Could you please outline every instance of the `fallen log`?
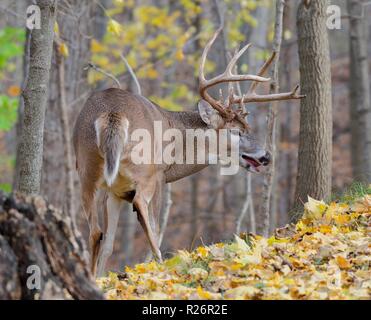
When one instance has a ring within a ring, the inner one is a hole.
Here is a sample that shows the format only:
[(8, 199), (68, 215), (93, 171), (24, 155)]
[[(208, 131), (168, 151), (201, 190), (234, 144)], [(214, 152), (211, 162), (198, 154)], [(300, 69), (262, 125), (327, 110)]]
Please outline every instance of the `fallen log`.
[(80, 234), (72, 222), (70, 218), (38, 196), (33, 197), (18, 195), (7, 195), (0, 192), (0, 299), (103, 299), (103, 295), (94, 283), (88, 267), (86, 250), (84, 242)]

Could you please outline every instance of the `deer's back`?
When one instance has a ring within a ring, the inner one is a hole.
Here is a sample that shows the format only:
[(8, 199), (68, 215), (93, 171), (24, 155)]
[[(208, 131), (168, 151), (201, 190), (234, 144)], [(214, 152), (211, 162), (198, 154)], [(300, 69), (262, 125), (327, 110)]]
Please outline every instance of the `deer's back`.
[(93, 93), (87, 100), (76, 121), (73, 134), (73, 141), (76, 154), (80, 148), (89, 149), (97, 150), (96, 140), (97, 140), (94, 123), (103, 113), (114, 113), (119, 114), (126, 118), (129, 122), (129, 132), (139, 128), (152, 131), (154, 120), (159, 120), (163, 119), (162, 113), (161, 109), (142, 96), (137, 95), (128, 91), (115, 88), (111, 88), (103, 91)]

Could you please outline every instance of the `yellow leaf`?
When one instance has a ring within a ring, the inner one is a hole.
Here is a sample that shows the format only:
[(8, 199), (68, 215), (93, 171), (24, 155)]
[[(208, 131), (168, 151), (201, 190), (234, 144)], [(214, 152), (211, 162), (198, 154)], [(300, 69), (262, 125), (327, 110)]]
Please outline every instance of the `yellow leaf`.
[(307, 227), (303, 222), (301, 219), (296, 225), (296, 230), (299, 231), (305, 230)]
[(337, 256), (336, 259), (336, 261), (338, 265), (340, 268), (345, 270), (350, 268), (351, 266), (347, 259), (344, 258), (340, 256)]
[(19, 95), (21, 91), (20, 87), (18, 86), (13, 86), (15, 85), (11, 86), (7, 89), (7, 91), (8, 95), (13, 97), (18, 96), (19, 96)]
[(135, 266), (136, 273), (137, 272), (140, 274), (145, 273), (147, 270), (146, 266), (143, 264), (139, 264)]
[(156, 70), (151, 68), (151, 69), (148, 70), (146, 76), (150, 79), (154, 79), (158, 77), (158, 74)]
[(332, 227), (328, 225), (321, 225), (319, 229), (320, 232), (324, 234), (328, 234), (332, 232)]
[(107, 31), (118, 36), (122, 33), (122, 27), (118, 22), (113, 19), (110, 19), (107, 24)]
[(314, 199), (309, 196), (308, 197), (308, 201), (304, 206), (305, 209), (309, 215), (310, 218), (317, 219), (321, 218), (323, 213), (324, 213), (327, 208), (327, 206), (323, 201), (319, 201)]
[(93, 39), (92, 38), (91, 45), (91, 49), (92, 53), (99, 53), (104, 51), (104, 46), (100, 44), (97, 40)]
[(275, 243), (285, 243), (289, 242), (289, 239), (281, 238), (283, 239), (278, 239), (274, 236), (270, 237), (268, 240), (268, 244), (271, 245)]
[(180, 256), (178, 255), (175, 256), (165, 261), (164, 263), (167, 268), (171, 269), (176, 267), (182, 263), (182, 260)]
[(175, 56), (176, 60), (180, 61), (184, 60), (184, 55), (182, 50), (180, 48), (178, 51), (177, 49)]
[(207, 257), (209, 250), (207, 248), (203, 247), (198, 247), (197, 249), (197, 253), (202, 257), (205, 258), (203, 257)]
[(334, 215), (333, 218), (336, 223), (340, 225), (342, 225), (348, 223), (350, 220), (350, 216), (346, 215)]
[(54, 31), (55, 35), (59, 36), (60, 32), (59, 34), (59, 26), (57, 22), (55, 20), (54, 27)]
[(197, 289), (197, 293), (201, 299), (211, 299), (211, 297), (212, 297), (210, 293), (204, 290), (203, 290), (201, 286), (198, 286)]
[(58, 51), (59, 49), (59, 53), (65, 57), (68, 57), (69, 53), (69, 51), (67, 46), (63, 41), (59, 46)]
[(244, 264), (240, 263), (237, 262), (237, 263), (232, 264), (230, 268), (232, 271), (236, 271), (239, 270), (244, 267)]

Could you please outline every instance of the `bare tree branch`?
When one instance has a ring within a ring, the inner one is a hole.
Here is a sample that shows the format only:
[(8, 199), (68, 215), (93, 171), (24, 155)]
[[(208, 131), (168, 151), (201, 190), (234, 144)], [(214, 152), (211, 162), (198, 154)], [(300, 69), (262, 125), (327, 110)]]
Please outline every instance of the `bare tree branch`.
[(109, 73), (97, 66), (91, 62), (89, 62), (85, 69), (86, 70), (90, 68), (91, 68), (96, 71), (103, 74), (111, 79), (117, 84), (118, 88), (122, 89), (121, 88), (121, 85), (118, 79), (113, 75)]
[(128, 71), (133, 79), (136, 85), (137, 89), (137, 92), (140, 96), (142, 93), (141, 87), (137, 78), (133, 70), (127, 60), (124, 56), (123, 54), (120, 54), (121, 59), (123, 60), (128, 70)]

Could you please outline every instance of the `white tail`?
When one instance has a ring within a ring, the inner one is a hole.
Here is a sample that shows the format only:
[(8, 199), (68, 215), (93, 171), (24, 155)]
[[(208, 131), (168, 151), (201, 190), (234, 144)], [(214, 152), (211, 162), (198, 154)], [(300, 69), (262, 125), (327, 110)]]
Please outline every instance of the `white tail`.
[(119, 113), (110, 112), (102, 114), (95, 122), (95, 127), (97, 138), (97, 143), (99, 150), (104, 154), (104, 177), (108, 186), (112, 186), (118, 174), (121, 155), (125, 144), (128, 138), (128, 120)]

